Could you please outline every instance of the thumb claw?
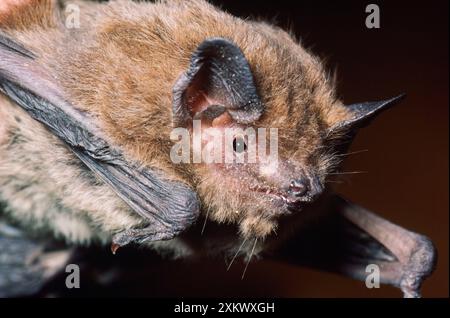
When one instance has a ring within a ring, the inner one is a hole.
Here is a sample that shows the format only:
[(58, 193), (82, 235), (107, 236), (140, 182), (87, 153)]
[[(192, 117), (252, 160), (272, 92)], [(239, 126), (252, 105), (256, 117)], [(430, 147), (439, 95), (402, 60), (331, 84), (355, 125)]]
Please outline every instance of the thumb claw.
[(113, 255), (115, 255), (117, 251), (120, 247), (120, 245), (115, 243), (112, 243), (111, 246), (111, 251)]

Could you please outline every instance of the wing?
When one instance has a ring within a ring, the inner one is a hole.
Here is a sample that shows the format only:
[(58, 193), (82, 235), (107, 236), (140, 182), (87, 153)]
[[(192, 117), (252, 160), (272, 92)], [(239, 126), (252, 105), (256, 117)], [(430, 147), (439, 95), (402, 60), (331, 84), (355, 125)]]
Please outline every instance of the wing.
[(431, 274), (434, 269), (436, 261), (436, 252), (432, 243), (427, 237), (407, 230), (384, 219), (367, 210), (336, 195), (331, 195), (322, 207), (330, 212), (327, 216), (297, 236), (275, 253), (277, 258), (294, 263), (346, 275), (359, 280), (366, 280), (370, 272), (366, 271), (371, 264), (377, 265), (380, 271), (380, 282), (396, 286), (401, 289), (405, 297), (420, 297), (420, 288), (423, 280)]
[(17, 42), (0, 33), (0, 90), (61, 139), (87, 167), (95, 173), (115, 191), (131, 208), (148, 221), (148, 228), (131, 230), (119, 233), (112, 241), (119, 246), (134, 242), (140, 243), (147, 240), (160, 240), (172, 238), (190, 226), (197, 218), (199, 214), (199, 202), (196, 194), (191, 187), (183, 183), (166, 178), (163, 172), (155, 169), (139, 167), (136, 163), (127, 161), (120, 150), (111, 146), (102, 135), (101, 131), (95, 124), (88, 114), (78, 111), (70, 101), (66, 100), (55, 82), (43, 66), (39, 65), (37, 57)]

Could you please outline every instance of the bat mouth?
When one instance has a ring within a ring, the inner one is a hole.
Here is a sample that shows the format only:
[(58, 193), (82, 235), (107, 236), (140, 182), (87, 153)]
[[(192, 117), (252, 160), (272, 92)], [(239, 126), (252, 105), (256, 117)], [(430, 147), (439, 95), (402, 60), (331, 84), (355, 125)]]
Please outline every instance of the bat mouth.
[(250, 187), (251, 191), (259, 196), (262, 196), (271, 201), (275, 206), (279, 208), (277, 214), (289, 214), (294, 211), (298, 211), (302, 209), (304, 203), (311, 201), (307, 198), (302, 198), (296, 197), (291, 194), (272, 187), (262, 186), (257, 185)]

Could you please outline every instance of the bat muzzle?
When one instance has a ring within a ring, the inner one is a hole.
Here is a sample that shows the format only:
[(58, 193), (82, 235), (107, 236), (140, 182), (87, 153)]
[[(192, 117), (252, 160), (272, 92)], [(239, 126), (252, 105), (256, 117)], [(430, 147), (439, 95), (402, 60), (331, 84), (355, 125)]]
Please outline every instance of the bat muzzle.
[(315, 177), (305, 177), (303, 178), (295, 179), (290, 182), (289, 188), (287, 192), (289, 194), (288, 199), (288, 203), (295, 205), (302, 202), (310, 202), (317, 198), (323, 191), (323, 187), (321, 182), (320, 182), (319, 178)]

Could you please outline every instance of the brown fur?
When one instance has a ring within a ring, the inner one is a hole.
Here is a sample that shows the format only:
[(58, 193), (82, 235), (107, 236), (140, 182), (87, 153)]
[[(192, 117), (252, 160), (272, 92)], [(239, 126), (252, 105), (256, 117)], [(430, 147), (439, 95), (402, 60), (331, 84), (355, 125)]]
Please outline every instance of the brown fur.
[[(279, 128), (279, 155), (291, 166), (285, 173), (294, 172), (306, 166), (317, 172), (323, 180), (336, 163), (335, 158), (325, 150), (326, 129), (349, 116), (348, 112), (336, 98), (333, 85), (320, 61), (309, 53), (286, 32), (264, 23), (244, 21), (223, 12), (203, 1), (166, 1), (153, 4), (116, 1), (104, 4), (77, 2), (81, 7), (81, 29), (66, 29), (64, 25), (65, 13), (53, 0), (33, 0), (28, 4), (0, 14), (0, 27), (33, 51), (56, 78), (65, 96), (80, 108), (92, 114), (111, 142), (123, 149), (128, 157), (143, 164), (161, 169), (170, 177), (194, 185), (204, 205), (204, 213), (210, 208), (212, 220), (224, 223), (239, 223), (241, 233), (245, 236), (265, 237), (276, 229), (277, 223), (272, 217), (266, 217), (260, 212), (271, 207), (266, 201), (258, 204), (234, 173), (227, 174), (203, 165), (174, 165), (169, 159), (171, 122), (172, 88), (179, 75), (187, 69), (191, 54), (202, 41), (210, 37), (222, 37), (230, 39), (240, 47), (250, 64), (259, 93), (266, 108), (265, 113), (255, 126)], [(121, 228), (140, 226), (140, 220), (119, 201), (105, 185), (89, 183), (82, 173), (83, 169), (60, 143), (20, 110), (2, 98), (0, 102), (0, 152), (0, 194), (10, 205), (10, 209), (24, 212), (11, 215), (23, 222), (33, 223), (40, 218), (32, 206), (27, 209), (22, 206), (29, 197), (23, 196), (16, 202), (14, 196), (19, 194), (5, 184), (16, 178), (21, 185), (35, 179), (37, 172), (26, 174), (23, 169), (30, 165), (40, 166), (43, 172), (35, 182), (46, 187), (33, 189), (33, 195), (43, 195), (39, 199), (49, 204), (56, 199), (61, 203), (55, 214), (76, 218), (82, 219), (87, 232), (101, 229), (101, 233), (92, 233), (90, 238), (107, 237)], [(9, 140), (1, 130), (10, 132), (18, 130), (27, 143), (11, 148)], [(49, 218), (42, 226), (34, 224), (36, 228), (50, 227), (53, 232), (58, 232), (50, 214), (55, 208), (44, 207), (39, 210)], [(32, 147), (38, 149), (32, 163), (17, 161), (18, 154), (29, 153)], [(66, 233), (56, 233), (76, 242), (90, 241), (88, 237), (76, 237)], [(93, 199), (93, 189), (102, 202), (108, 202), (109, 207), (95, 205), (99, 200)], [(61, 171), (66, 171), (63, 179), (71, 181), (61, 185)], [(26, 122), (27, 126), (14, 120), (14, 115)], [(268, 182), (272, 187), (277, 185), (273, 180)], [(112, 223), (111, 210), (116, 214)], [(18, 172), (15, 176), (5, 170)], [(55, 156), (55, 148), (60, 150)]]

